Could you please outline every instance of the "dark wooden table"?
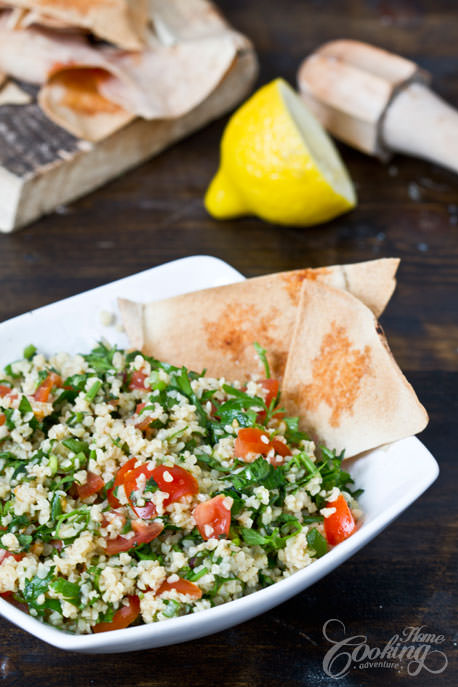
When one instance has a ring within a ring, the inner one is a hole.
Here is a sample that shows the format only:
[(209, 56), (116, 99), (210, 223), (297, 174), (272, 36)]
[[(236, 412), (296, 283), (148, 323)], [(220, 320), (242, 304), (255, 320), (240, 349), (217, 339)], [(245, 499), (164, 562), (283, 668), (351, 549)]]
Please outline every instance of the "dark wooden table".
[[(419, 160), (395, 158), (389, 167), (342, 146), (342, 153), (358, 189), (359, 205), (355, 211), (324, 226), (304, 230), (279, 228), (251, 219), (219, 223), (209, 218), (202, 205), (202, 195), (217, 165), (218, 145), (224, 123), (220, 121), (135, 171), (82, 200), (14, 235), (0, 237), (0, 320), (161, 263), (194, 253), (220, 256), (248, 276), (281, 270), (394, 256), (402, 257), (398, 289), (383, 320), (393, 351), (429, 411), (431, 422), (421, 438), (440, 462), (441, 474), (436, 483), (386, 531), (340, 568), (307, 591), (265, 615), (223, 633), (182, 645), (120, 656), (80, 656), (53, 649), (4, 621), (0, 625), (0, 677), (7, 685), (52, 687), (191, 685), (196, 687), (301, 686), (333, 685), (336, 681), (324, 674), (322, 662), (329, 645), (322, 635), (323, 622), (334, 617), (345, 623), (348, 633), (367, 635), (369, 644), (380, 647), (406, 626), (426, 625), (425, 631), (445, 636), (442, 648), (449, 660), (447, 671), (435, 676), (423, 670), (416, 679), (390, 669), (353, 670), (339, 683), (346, 686), (399, 684), (458, 685), (456, 634), (457, 513), (456, 508), (458, 418), (458, 179), (452, 174)], [(433, 72), (436, 90), (458, 106), (458, 20), (456, 0), (287, 0), (221, 0), (220, 5), (234, 24), (253, 38), (261, 59), (260, 84), (280, 74), (294, 83), (296, 69), (302, 57), (326, 40), (341, 37), (364, 39), (408, 56)]]

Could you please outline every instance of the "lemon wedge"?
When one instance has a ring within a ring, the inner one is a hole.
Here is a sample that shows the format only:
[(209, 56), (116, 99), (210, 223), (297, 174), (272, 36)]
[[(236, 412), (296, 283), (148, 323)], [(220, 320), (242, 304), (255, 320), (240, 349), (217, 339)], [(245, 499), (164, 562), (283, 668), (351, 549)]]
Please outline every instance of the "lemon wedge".
[(226, 219), (246, 215), (255, 215), (269, 222), (294, 226), (308, 226), (322, 223), (353, 208), (356, 203), (356, 196), (350, 177), (332, 141), (301, 99), (283, 79), (276, 79), (260, 89), (234, 113), (227, 125), (222, 138), (220, 167), (206, 192), (205, 205), (212, 217)]

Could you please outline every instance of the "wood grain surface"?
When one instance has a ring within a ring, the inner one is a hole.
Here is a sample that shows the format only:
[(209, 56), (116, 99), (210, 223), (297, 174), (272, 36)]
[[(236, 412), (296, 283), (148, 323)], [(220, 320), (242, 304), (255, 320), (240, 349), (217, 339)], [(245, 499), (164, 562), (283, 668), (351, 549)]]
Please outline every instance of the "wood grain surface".
[[(347, 687), (390, 685), (452, 686), (458, 684), (457, 639), (457, 514), (456, 509), (458, 418), (458, 178), (426, 162), (398, 157), (385, 166), (342, 145), (341, 151), (357, 186), (359, 205), (353, 212), (323, 226), (305, 230), (281, 228), (250, 219), (220, 223), (208, 217), (202, 205), (203, 193), (217, 165), (219, 140), (225, 121), (219, 121), (147, 164), (93, 194), (18, 233), (0, 237), (0, 320), (178, 257), (205, 253), (222, 257), (248, 276), (281, 270), (390, 256), (402, 257), (397, 291), (382, 321), (396, 357), (430, 413), (431, 423), (421, 438), (440, 462), (441, 473), (436, 483), (389, 528), (343, 566), (300, 595), (272, 611), (226, 632), (182, 645), (131, 654), (84, 657), (50, 648), (4, 621), (0, 622), (0, 680), (6, 685), (37, 687), (137, 686), (254, 687), (313, 687), (338, 683), (324, 674), (322, 660), (330, 646), (321, 631), (326, 619), (339, 618), (350, 633), (367, 635), (370, 645), (381, 647), (405, 626), (426, 625), (427, 631), (446, 636), (441, 648), (450, 661), (446, 671), (436, 676), (424, 670), (415, 678), (391, 669), (354, 669), (339, 683)], [(458, 107), (458, 10), (454, 0), (223, 0), (218, 2), (232, 23), (253, 38), (261, 60), (260, 84), (280, 74), (294, 83), (297, 66), (304, 55), (326, 40), (342, 37), (364, 39), (409, 57), (433, 73), (433, 84), (440, 94)]]

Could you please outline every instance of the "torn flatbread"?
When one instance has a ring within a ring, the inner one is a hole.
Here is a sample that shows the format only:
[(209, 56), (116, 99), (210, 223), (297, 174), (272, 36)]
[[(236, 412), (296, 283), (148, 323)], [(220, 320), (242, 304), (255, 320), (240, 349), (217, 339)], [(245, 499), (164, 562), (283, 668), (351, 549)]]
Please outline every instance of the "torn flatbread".
[[(217, 86), (234, 61), (237, 51), (237, 45), (232, 33), (218, 38), (214, 37), (168, 47), (159, 43), (140, 54), (107, 55), (111, 65), (95, 75), (92, 69), (81, 69), (71, 66), (58, 68), (43, 87), (39, 96), (39, 103), (49, 117), (75, 134), (93, 141), (103, 139), (119, 127), (116, 121), (110, 127), (95, 127), (92, 120), (99, 114), (109, 114), (109, 103), (117, 113), (121, 111), (148, 119), (175, 119), (189, 112), (207, 97)], [(94, 100), (90, 109), (80, 105), (85, 89), (99, 96), (99, 100)], [(111, 66), (116, 66), (116, 73), (112, 70)]]
[(42, 85), (38, 99), (42, 108), (51, 119), (78, 137), (93, 141), (102, 140), (138, 116), (148, 119), (175, 119), (192, 110), (211, 94), (231, 68), (238, 54), (251, 45), (244, 37), (228, 28), (217, 34), (212, 23), (209, 35), (166, 45), (150, 33), (147, 47), (140, 53), (129, 52), (106, 45), (94, 47), (83, 35), (64, 35), (57, 32), (39, 28), (11, 29), (8, 11), (0, 15), (0, 71), (21, 80)]
[(24, 28), (31, 25), (44, 26), (56, 29), (66, 29), (74, 27), (86, 30), (96, 36), (124, 49), (131, 50), (141, 50), (144, 46), (148, 21), (148, 0), (12, 0), (2, 4), (14, 8), (19, 8), (23, 11), (21, 15), (17, 15), (17, 28)]
[[(399, 263), (398, 259), (384, 259), (360, 264), (305, 269), (268, 275), (228, 285), (195, 292), (143, 305), (124, 299), (118, 300), (124, 326), (132, 347), (171, 363), (197, 370), (206, 368), (209, 375), (229, 379), (241, 379), (253, 374), (262, 374), (262, 368), (253, 347), (255, 340), (267, 350), (273, 377), (282, 378), (285, 369), (303, 281), (317, 281), (329, 284), (337, 288), (354, 290), (378, 316), (383, 310), (391, 296), (395, 286), (395, 274)], [(366, 302), (364, 280), (368, 296)]]
[(286, 407), (288, 414), (301, 418), (302, 427), (327, 446), (340, 452), (345, 449), (346, 458), (422, 431), (428, 423), (428, 416), (412, 388), (395, 362), (380, 326), (370, 309), (349, 292), (335, 289), (321, 282), (308, 280), (303, 283), (300, 303), (282, 386), (282, 406)]

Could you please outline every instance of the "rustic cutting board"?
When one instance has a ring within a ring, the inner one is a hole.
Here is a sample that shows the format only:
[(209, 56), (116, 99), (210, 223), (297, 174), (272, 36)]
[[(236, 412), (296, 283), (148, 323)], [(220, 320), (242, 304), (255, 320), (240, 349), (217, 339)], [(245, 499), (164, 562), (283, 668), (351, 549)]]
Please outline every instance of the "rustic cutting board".
[(214, 92), (197, 107), (184, 116), (174, 120), (147, 121), (139, 119), (102, 141), (94, 144), (76, 138), (49, 120), (35, 102), (36, 88), (20, 85), (34, 97), (30, 104), (0, 106), (0, 232), (11, 232), (64, 204), (85, 194), (163, 150), (168, 146), (230, 110), (246, 95), (256, 76), (257, 63), (254, 51), (247, 49), (238, 54), (230, 70)]

